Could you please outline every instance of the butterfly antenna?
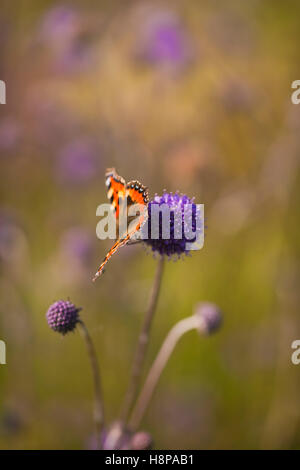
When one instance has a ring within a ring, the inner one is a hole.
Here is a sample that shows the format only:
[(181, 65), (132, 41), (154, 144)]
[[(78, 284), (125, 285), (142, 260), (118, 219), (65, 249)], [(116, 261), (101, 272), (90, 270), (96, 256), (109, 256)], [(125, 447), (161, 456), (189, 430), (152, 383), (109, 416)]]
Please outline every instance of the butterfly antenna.
[(101, 265), (97, 271), (92, 279), (93, 282), (95, 282), (101, 275), (102, 274), (105, 272), (105, 268), (104, 270), (103, 265), (102, 263)]
[(99, 274), (98, 270), (92, 279), (92, 282), (95, 282), (96, 281), (99, 276), (100, 278), (100, 273)]

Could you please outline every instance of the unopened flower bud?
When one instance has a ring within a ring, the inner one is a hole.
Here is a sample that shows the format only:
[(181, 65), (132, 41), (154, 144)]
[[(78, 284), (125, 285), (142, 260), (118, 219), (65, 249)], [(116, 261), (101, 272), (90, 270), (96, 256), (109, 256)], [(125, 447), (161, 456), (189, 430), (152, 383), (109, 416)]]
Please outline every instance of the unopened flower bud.
[(131, 449), (134, 450), (149, 450), (152, 448), (153, 442), (151, 435), (147, 432), (143, 431), (138, 431), (140, 432), (135, 433), (132, 438), (130, 444)]
[(218, 306), (215, 304), (207, 302), (202, 302), (197, 304), (195, 310), (195, 314), (199, 319), (199, 327), (198, 329), (200, 333), (210, 334), (216, 331), (220, 326), (222, 322), (222, 314)]

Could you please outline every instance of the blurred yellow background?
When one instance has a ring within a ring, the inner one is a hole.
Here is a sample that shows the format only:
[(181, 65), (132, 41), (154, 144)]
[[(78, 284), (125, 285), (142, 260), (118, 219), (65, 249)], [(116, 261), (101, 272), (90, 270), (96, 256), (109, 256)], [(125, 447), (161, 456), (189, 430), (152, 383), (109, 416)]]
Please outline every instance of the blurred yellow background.
[(149, 187), (150, 194), (179, 190), (205, 204), (206, 228), (204, 248), (181, 261), (167, 263), (147, 360), (148, 368), (171, 325), (191, 314), (197, 301), (214, 301), (224, 312), (224, 326), (214, 337), (201, 339), (193, 332), (181, 340), (163, 375), (142, 427), (153, 435), (156, 449), (177, 449), (300, 448), (300, 367), (291, 363), (291, 342), (300, 338), (298, 279), (299, 275), (299, 154), (300, 106), (291, 104), (291, 82), (299, 78), (300, 3), (293, 1), (166, 1), (73, 1), (68, 3), (37, 0), (13, 2), (2, 0), (0, 16), (0, 77), (7, 85), (7, 105), (0, 105), (0, 338), (7, 343), (7, 365), (0, 365), (0, 448), (41, 449), (87, 448), (93, 431), (91, 374), (84, 346), (78, 332), (62, 338), (49, 329), (44, 315), (54, 300), (69, 298), (78, 306), (95, 342), (101, 369), (108, 420), (116, 419), (128, 381), (128, 374), (157, 261), (139, 246), (125, 247), (111, 260), (103, 277), (95, 285), (90, 280), (112, 242), (96, 239), (96, 207), (106, 200), (104, 177), (106, 167), (114, 167), (127, 180), (138, 179)]

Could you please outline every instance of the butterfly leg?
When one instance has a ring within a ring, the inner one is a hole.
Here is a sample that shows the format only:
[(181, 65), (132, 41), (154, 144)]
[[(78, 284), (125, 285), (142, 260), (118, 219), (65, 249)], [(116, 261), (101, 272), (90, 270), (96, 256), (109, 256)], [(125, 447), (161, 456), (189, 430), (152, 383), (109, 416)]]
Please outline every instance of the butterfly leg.
[(141, 240), (129, 240), (127, 244), (129, 246), (139, 244), (143, 241)]

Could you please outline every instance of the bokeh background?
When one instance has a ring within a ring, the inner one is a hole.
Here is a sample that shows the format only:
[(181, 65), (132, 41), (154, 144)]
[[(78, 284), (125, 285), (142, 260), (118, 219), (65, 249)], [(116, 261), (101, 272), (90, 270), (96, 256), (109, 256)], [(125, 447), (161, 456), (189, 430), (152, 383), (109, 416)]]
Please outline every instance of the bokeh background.
[(224, 313), (224, 327), (213, 337), (202, 339), (193, 332), (183, 338), (167, 366), (142, 427), (153, 435), (156, 448), (177, 449), (300, 448), (300, 367), (291, 363), (291, 342), (300, 337), (298, 278), (299, 274), (299, 153), (300, 107), (291, 103), (291, 82), (299, 78), (300, 3), (295, 1), (149, 1), (73, 1), (68, 3), (39, 0), (1, 1), (0, 21), (0, 78), (7, 84), (7, 105), (0, 105), (0, 269), (0, 338), (7, 343), (7, 365), (0, 365), (0, 447), (4, 449), (87, 449), (93, 432), (91, 375), (83, 340), (77, 332), (63, 338), (49, 329), (44, 316), (50, 304), (61, 297), (83, 307), (82, 315), (95, 342), (101, 368), (108, 421), (116, 419), (128, 381), (129, 370), (157, 261), (139, 246), (125, 247), (112, 259), (103, 278), (93, 285), (91, 278), (111, 243), (96, 239), (96, 207), (105, 200), (104, 171), (113, 166), (128, 180), (137, 178), (149, 187), (151, 195), (177, 189), (205, 204), (206, 225), (205, 247), (184, 260), (167, 264), (147, 358), (148, 367), (172, 324), (193, 312), (195, 304), (203, 299), (217, 303)]

